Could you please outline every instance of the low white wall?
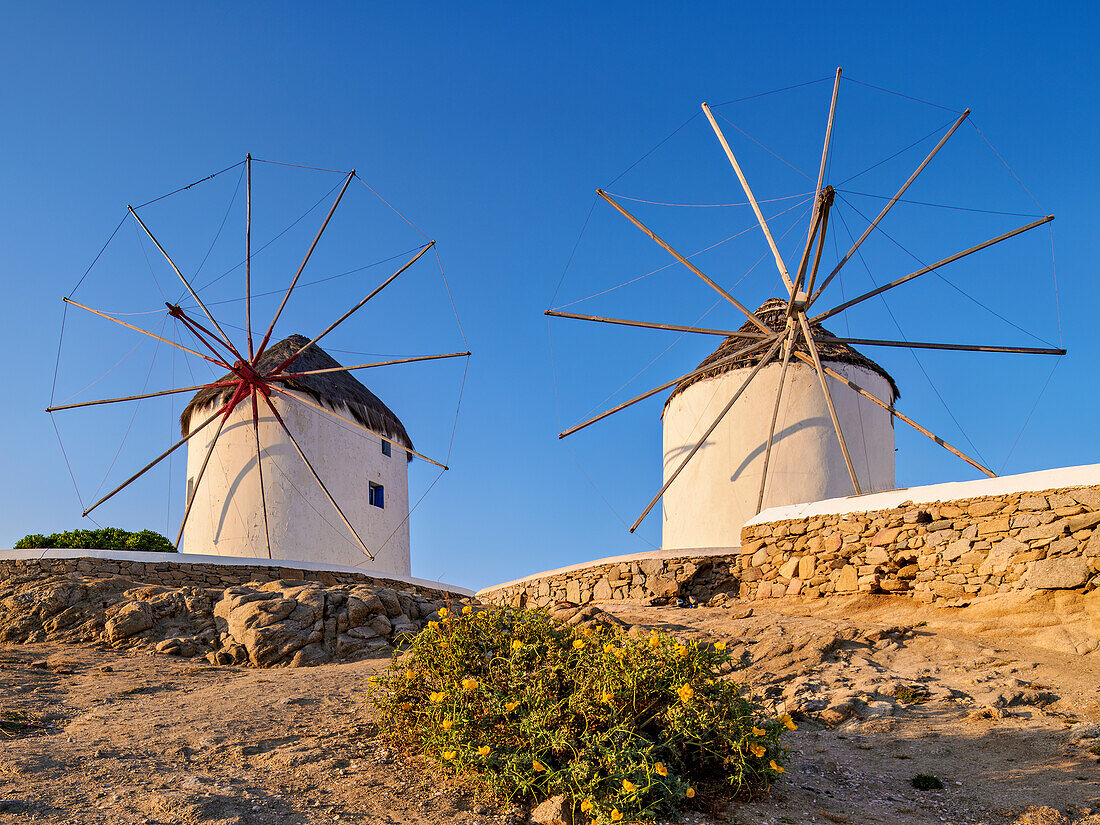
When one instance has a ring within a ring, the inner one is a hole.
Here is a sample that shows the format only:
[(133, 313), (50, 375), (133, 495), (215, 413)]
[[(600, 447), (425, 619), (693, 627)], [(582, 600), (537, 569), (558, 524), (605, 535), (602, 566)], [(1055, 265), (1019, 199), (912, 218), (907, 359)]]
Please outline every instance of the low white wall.
[(817, 515), (853, 513), (895, 508), (905, 502), (924, 503), (1003, 495), (1012, 493), (1100, 485), (1100, 464), (1090, 464), (961, 482), (952, 482), (898, 489), (880, 493), (829, 499), (807, 503), (769, 508), (746, 522), (746, 526), (767, 522), (804, 518)]

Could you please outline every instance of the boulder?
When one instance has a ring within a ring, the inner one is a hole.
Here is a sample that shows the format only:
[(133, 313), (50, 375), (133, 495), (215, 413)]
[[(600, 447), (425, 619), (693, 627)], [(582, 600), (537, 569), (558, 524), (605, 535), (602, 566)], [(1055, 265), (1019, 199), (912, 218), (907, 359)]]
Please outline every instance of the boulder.
[(107, 620), (105, 627), (105, 633), (108, 641), (112, 644), (153, 627), (153, 614), (150, 605), (143, 601), (126, 602), (114, 616)]

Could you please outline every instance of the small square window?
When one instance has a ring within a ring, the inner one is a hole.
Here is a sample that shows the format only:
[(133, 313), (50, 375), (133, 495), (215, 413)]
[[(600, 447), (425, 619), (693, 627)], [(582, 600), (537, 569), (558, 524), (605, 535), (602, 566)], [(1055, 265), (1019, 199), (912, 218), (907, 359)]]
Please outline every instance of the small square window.
[(384, 508), (384, 486), (373, 482), (368, 482), (368, 503), (379, 508)]
[(391, 456), (391, 445), (389, 441), (383, 440), (381, 442), (381, 450), (383, 455), (387, 456)]

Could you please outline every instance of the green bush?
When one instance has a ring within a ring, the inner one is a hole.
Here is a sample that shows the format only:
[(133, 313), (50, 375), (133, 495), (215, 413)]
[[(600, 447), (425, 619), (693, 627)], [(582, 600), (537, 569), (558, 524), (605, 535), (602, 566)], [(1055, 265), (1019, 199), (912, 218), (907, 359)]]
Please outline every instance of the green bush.
[(154, 531), (146, 530), (132, 532), (116, 528), (104, 528), (96, 530), (75, 530), (44, 536), (40, 534), (27, 535), (15, 544), (15, 549), (93, 549), (141, 552), (176, 552), (175, 548), (166, 537)]
[(440, 610), (442, 621), (432, 622), (382, 676), (371, 677), (377, 686), (372, 696), (381, 723), (395, 741), (411, 743), (448, 769), (474, 777), (498, 795), (532, 801), (562, 793), (597, 823), (644, 821), (671, 814), (684, 804), (713, 804), (761, 795), (782, 774), (787, 752), (780, 735), (795, 727), (789, 716), (770, 718), (746, 697), (741, 686), (718, 675), (728, 658), (723, 645), (681, 644), (668, 635), (655, 633), (646, 639), (633, 639), (615, 628), (581, 629), (554, 622), (545, 613), (508, 608), (469, 612), (456, 616)]

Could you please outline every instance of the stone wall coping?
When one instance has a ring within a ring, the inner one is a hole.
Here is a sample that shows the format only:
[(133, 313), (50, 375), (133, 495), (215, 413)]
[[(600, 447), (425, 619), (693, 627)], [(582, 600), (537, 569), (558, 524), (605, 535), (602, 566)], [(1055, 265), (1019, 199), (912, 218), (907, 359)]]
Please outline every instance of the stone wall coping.
[(203, 565), (233, 567), (238, 566), (249, 566), (358, 574), (368, 577), (399, 582), (428, 589), (442, 590), (466, 596), (475, 595), (470, 589), (431, 580), (350, 566), (291, 559), (262, 559), (251, 557), (243, 557), (152, 552), (136, 552), (84, 549), (21, 549), (17, 550), (0, 550), (0, 561), (92, 558), (104, 560), (151, 563), (164, 563), (186, 565)]
[(746, 526), (769, 522), (802, 519), (819, 515), (857, 513), (895, 508), (904, 503), (929, 503), (1057, 489), (1100, 485), (1100, 464), (1090, 464), (961, 482), (952, 482), (899, 489), (885, 492), (837, 498), (808, 503), (768, 508), (746, 522)]
[(734, 555), (738, 553), (740, 547), (728, 548), (673, 548), (648, 551), (609, 557), (577, 563), (559, 568), (536, 573), (507, 582), (488, 586), (477, 591), (476, 595), (479, 596), (531, 581), (605, 565), (655, 559), (688, 559), (707, 556), (717, 556)]

